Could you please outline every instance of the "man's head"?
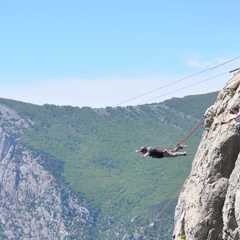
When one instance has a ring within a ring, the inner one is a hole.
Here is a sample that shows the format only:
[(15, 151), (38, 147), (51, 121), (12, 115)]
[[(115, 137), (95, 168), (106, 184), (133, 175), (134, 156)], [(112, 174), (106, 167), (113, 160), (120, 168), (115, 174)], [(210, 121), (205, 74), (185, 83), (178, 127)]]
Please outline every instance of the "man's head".
[(239, 108), (237, 107), (235, 107), (231, 109), (230, 113), (235, 114), (237, 112), (239, 112)]
[(143, 146), (142, 148), (141, 146), (140, 152), (144, 154), (145, 153), (147, 152), (147, 148)]

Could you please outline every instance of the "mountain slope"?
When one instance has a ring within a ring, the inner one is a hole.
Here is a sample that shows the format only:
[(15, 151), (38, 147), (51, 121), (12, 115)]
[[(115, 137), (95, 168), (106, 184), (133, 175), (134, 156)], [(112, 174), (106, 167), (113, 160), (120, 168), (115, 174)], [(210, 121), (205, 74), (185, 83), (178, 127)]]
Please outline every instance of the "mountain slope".
[[(177, 98), (154, 104), (149, 104), (133, 107), (123, 107), (98, 109), (48, 105), (39, 106), (0, 98), (0, 103), (15, 111), (29, 126), (20, 137), (19, 142), (27, 148), (44, 157), (41, 164), (56, 180), (59, 185), (69, 188), (72, 192), (83, 197), (91, 206), (91, 213), (97, 225), (98, 230), (103, 232), (97, 239), (121, 239), (126, 232), (130, 234), (135, 231), (136, 227), (145, 226), (152, 220), (179, 190), (191, 167), (191, 161), (196, 151), (203, 129), (202, 125), (186, 142), (190, 156), (186, 157), (163, 159), (142, 159), (134, 151), (144, 145), (155, 147), (169, 147), (174, 145), (189, 133), (203, 117), (205, 111), (215, 100), (218, 93), (212, 93), (196, 96), (189, 96), (181, 99)], [(157, 225), (164, 230), (167, 240), (170, 233), (168, 232), (172, 225), (171, 217), (174, 206), (174, 202), (163, 215), (158, 218), (162, 220)], [(159, 235), (159, 229), (153, 229), (147, 234), (153, 237)], [(119, 235), (114, 234), (117, 230)]]

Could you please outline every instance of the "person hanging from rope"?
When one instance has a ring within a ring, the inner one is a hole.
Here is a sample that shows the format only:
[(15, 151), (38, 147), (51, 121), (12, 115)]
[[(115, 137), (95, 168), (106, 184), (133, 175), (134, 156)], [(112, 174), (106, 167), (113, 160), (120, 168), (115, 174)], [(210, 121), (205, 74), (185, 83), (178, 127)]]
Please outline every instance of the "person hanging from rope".
[(236, 127), (237, 131), (240, 131), (240, 115), (239, 108), (237, 107), (233, 107), (230, 111), (230, 113), (235, 115), (235, 116), (230, 118), (226, 120), (221, 122), (221, 124), (224, 124), (229, 123), (233, 120), (237, 121), (236, 122)]
[(174, 148), (169, 150), (167, 149), (154, 148), (148, 147), (148, 148), (144, 146), (139, 150), (134, 151), (136, 152), (140, 152), (142, 153), (141, 157), (143, 158), (148, 156), (154, 158), (174, 157), (181, 156), (186, 156), (187, 154), (187, 152), (186, 151), (182, 152), (176, 152), (180, 149), (182, 149), (188, 146), (184, 145), (178, 145), (178, 146)]

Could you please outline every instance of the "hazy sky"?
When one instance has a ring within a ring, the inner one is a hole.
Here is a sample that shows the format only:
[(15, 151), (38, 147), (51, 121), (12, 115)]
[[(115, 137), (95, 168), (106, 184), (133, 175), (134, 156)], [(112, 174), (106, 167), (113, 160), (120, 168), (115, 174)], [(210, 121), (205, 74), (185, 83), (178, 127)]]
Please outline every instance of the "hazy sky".
[[(240, 42), (239, 19), (240, 0), (171, 0), (86, 0), (0, 0), (0, 97), (12, 99), (41, 105), (46, 103), (60, 105), (100, 107), (113, 106), (139, 105), (143, 103), (160, 102), (166, 99), (188, 95), (206, 93), (220, 90), (233, 75), (227, 72), (240, 66)], [(230, 59), (234, 60), (217, 68), (209, 69)]]

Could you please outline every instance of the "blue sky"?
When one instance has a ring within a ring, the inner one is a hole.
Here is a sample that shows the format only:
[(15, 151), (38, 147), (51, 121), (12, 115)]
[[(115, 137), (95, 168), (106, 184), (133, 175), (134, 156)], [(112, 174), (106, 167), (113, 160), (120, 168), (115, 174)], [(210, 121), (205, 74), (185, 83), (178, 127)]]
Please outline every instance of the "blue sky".
[[(144, 103), (159, 102), (174, 97), (212, 92), (222, 89), (231, 76), (227, 71), (240, 67), (240, 43), (239, 16), (240, 0), (203, 0), (199, 1), (187, 0), (178, 1), (154, 0), (90, 0), (86, 1), (76, 0), (10, 0), (0, 2), (0, 97), (12, 99), (41, 105), (46, 103), (60, 105), (100, 107), (113, 106), (139, 105)], [(231, 59), (235, 60), (214, 69), (208, 69)], [(193, 77), (181, 80), (197, 73), (201, 73)]]

